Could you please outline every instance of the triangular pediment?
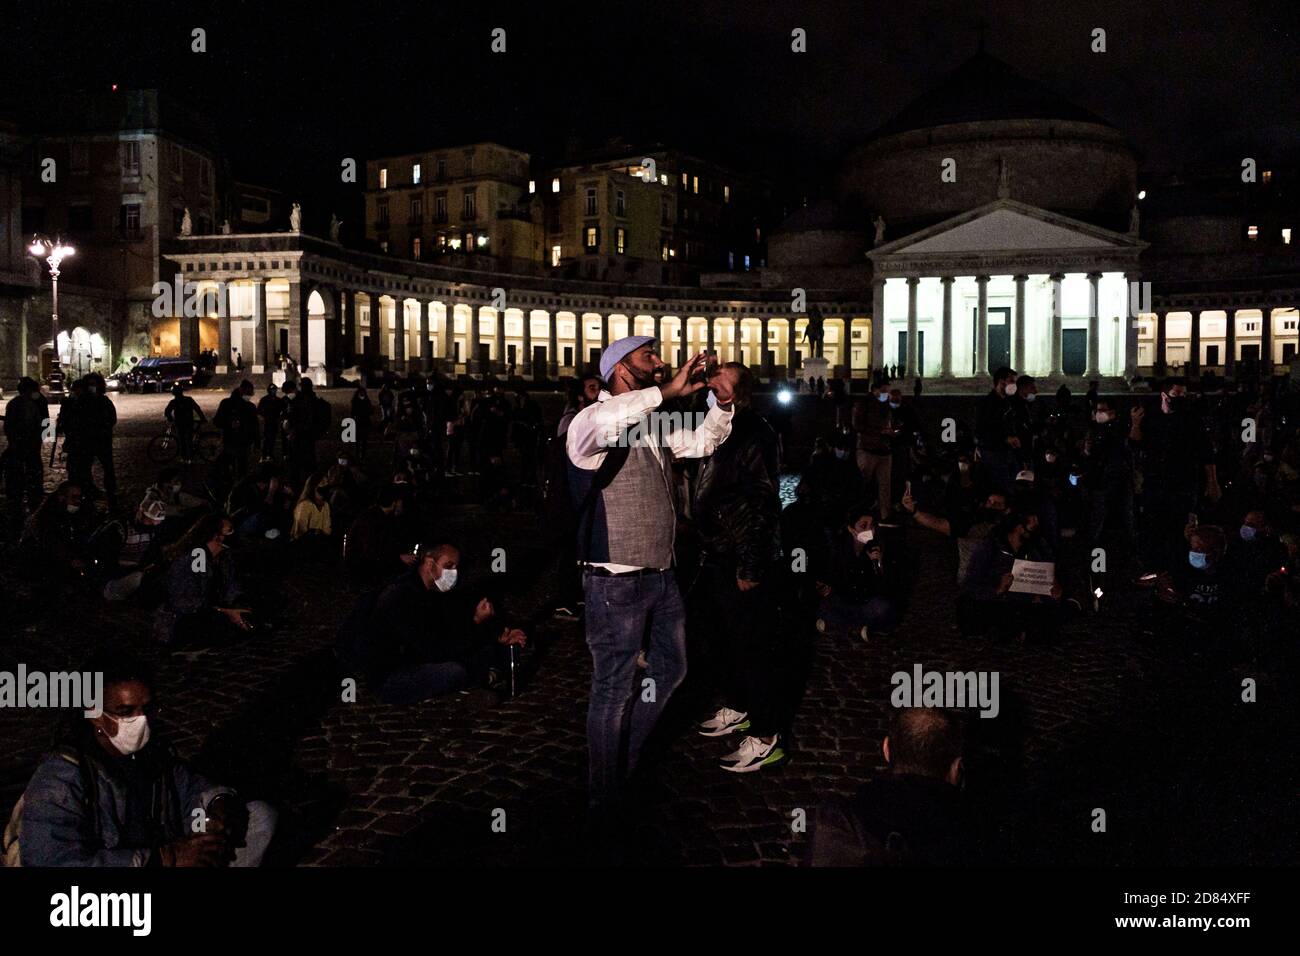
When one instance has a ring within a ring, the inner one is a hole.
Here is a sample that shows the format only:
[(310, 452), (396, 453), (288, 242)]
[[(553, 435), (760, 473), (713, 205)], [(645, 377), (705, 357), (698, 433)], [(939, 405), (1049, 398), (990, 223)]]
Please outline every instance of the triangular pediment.
[(999, 200), (873, 249), (869, 254), (873, 258), (896, 254), (984, 253), (1077, 250), (1119, 250), (1142, 246), (1138, 239), (1011, 200)]

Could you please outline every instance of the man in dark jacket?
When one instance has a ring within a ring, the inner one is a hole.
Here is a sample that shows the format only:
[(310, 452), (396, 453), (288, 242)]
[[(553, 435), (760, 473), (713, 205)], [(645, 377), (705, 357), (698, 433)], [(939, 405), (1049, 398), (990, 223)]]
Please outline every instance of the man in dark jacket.
[(25, 522), (24, 495), (33, 508), (39, 504), (42, 495), (44, 474), (41, 452), (42, 439), (50, 415), (47, 401), (40, 393), (39, 384), (28, 376), (19, 381), (17, 395), (6, 405), (4, 417), (4, 431), (8, 444), (3, 456), (4, 482), (9, 511), (10, 526), (15, 538)]
[(713, 378), (725, 379), (734, 398), (731, 436), (700, 467), (693, 510), (703, 542), (703, 556), (699, 582), (701, 606), (710, 610), (709, 634), (722, 642), (721, 681), (724, 693), (724, 705), (698, 728), (704, 736), (723, 736), (747, 730), (739, 748), (722, 760), (722, 769), (743, 774), (782, 762), (786, 754), (780, 744), (792, 719), (791, 695), (782, 691), (782, 676), (789, 670), (781, 665), (779, 608), (780, 504), (778, 491), (777, 438), (771, 426), (752, 408), (753, 373), (741, 363), (728, 362), (719, 367)]
[(495, 657), (504, 646), (523, 645), (526, 640), (523, 630), (500, 627), (494, 642), (490, 634), (498, 629), (495, 608), (487, 598), (465, 600), (460, 593), (452, 593), (458, 576), (460, 552), (446, 543), (421, 548), (418, 562), (381, 591), (371, 607), (365, 607), (366, 598), (344, 627), (344, 656), (348, 663), (360, 667), (382, 701), (391, 704), (415, 703), (467, 687), (472, 680), (486, 676)]
[(994, 490), (1009, 493), (1023, 453), (1029, 450), (1021, 448), (1021, 439), (1015, 432), (1014, 419), (1009, 423), (1007, 414), (1018, 389), (1017, 376), (1014, 370), (1001, 366), (993, 374), (993, 388), (977, 402), (975, 434), (980, 461), (987, 473)]
[(896, 710), (881, 748), (891, 771), (860, 787), (851, 798), (832, 797), (819, 807), (810, 830), (806, 866), (958, 865), (971, 862), (970, 852), (980, 842), (972, 836), (970, 820), (963, 805), (959, 788), (963, 773), (964, 734), (960, 715), (939, 709), (909, 708)]
[(267, 386), (267, 393), (258, 401), (257, 412), (262, 421), (262, 460), (267, 461), (274, 457), (276, 440), (281, 433), (281, 424), (284, 411), (284, 400), (278, 393), (278, 388), (274, 383)]
[(316, 444), (328, 431), (331, 415), (329, 403), (315, 395), (311, 379), (303, 378), (300, 384), (297, 396), (288, 403), (288, 434), (290, 450), (291, 483), (296, 487), (301, 487), (305, 481), (316, 469)]
[(223, 438), (223, 451), (232, 458), (242, 475), (247, 466), (248, 455), (257, 438), (258, 428), (257, 412), (252, 404), (246, 400), (243, 385), (231, 390), (230, 395), (221, 401), (213, 418), (213, 424), (221, 430)]

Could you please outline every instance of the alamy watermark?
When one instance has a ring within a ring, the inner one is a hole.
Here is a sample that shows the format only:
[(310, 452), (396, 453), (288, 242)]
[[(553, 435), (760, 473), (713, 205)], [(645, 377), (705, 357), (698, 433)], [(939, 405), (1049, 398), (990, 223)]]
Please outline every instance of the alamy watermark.
[(103, 712), (103, 672), (77, 672), (28, 670), (25, 664), (19, 663), (16, 672), (0, 671), (0, 708), (81, 708), (86, 717), (99, 717)]
[(599, 444), (601, 448), (655, 446), (662, 447), (670, 434), (681, 432), (687, 436), (703, 428), (707, 416), (705, 412), (653, 411), (621, 431), (611, 441), (607, 432), (600, 435)]
[(979, 709), (981, 718), (995, 718), (1000, 711), (999, 690), (999, 671), (926, 671), (920, 663), (914, 665), (912, 672), (896, 671), (891, 678), (893, 689), (890, 700), (895, 708), (925, 707), (930, 708), (959, 709), (970, 707)]
[(188, 317), (209, 317), (228, 318), (232, 287), (224, 280), (206, 280), (202, 284), (183, 279), (178, 272), (171, 283), (160, 281), (153, 284), (151, 291), (154, 296), (151, 311), (155, 318), (183, 316)]

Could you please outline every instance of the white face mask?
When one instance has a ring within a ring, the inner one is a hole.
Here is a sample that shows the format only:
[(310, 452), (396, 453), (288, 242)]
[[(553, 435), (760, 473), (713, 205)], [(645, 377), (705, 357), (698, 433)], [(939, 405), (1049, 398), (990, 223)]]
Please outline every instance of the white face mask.
[(67, 513), (71, 514), (75, 514), (79, 512), (81, 505), (70, 505), (72, 504), (66, 506)]
[(865, 545), (871, 542), (874, 538), (874, 529), (867, 529), (856, 533), (855, 538), (858, 542)]
[(1030, 392), (1025, 397), (1025, 401), (1033, 403), (1036, 399), (1036, 393)]
[(448, 592), (455, 584), (457, 579), (458, 573), (456, 569), (443, 569), (440, 575), (434, 583), (440, 592)]
[(116, 750), (125, 755), (135, 753), (144, 747), (150, 739), (150, 730), (147, 716), (141, 715), (133, 717), (116, 719), (117, 728), (115, 733), (108, 738)]
[(1017, 386), (1015, 383), (1011, 383), (1005, 386), (1005, 394), (1008, 396), (1012, 396), (1016, 394), (1017, 390)]
[(1098, 411), (1094, 416), (1095, 421), (1099, 424), (1105, 424), (1111, 421), (1112, 416), (1108, 413)]
[(878, 401), (883, 403), (888, 402), (889, 398), (888, 393), (883, 393), (878, 396)]
[(970, 468), (970, 463), (962, 461), (958, 463), (958, 468), (961, 473), (965, 473), (969, 472)]

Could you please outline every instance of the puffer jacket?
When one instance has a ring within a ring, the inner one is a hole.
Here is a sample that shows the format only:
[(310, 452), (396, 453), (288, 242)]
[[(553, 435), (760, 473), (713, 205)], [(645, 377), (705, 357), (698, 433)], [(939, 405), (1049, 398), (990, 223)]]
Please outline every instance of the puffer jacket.
[[(127, 813), (127, 788), (107, 759), (83, 747), (65, 746), (48, 755), (36, 770), (22, 798), (17, 830), (21, 866), (134, 867), (155, 863), (155, 847), (121, 846)], [(151, 812), (159, 831), (160, 845), (188, 835), (195, 808), (207, 808), (217, 796), (235, 793), (230, 788), (215, 786), (174, 755), (163, 741), (154, 741), (138, 754), (124, 759), (149, 760), (156, 769)]]
[(778, 488), (777, 437), (768, 422), (750, 407), (735, 413), (729, 437), (702, 466), (698, 477), (692, 512), (702, 536), (705, 550), (717, 559), (735, 563), (739, 577), (756, 581), (762, 580), (780, 554), (780, 502)]

